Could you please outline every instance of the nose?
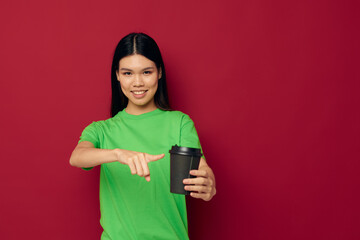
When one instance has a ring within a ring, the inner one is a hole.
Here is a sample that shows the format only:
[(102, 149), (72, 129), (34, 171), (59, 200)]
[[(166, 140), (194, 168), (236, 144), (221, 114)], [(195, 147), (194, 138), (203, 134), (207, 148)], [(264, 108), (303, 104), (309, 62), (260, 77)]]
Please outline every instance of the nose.
[(141, 75), (137, 74), (134, 76), (134, 80), (133, 85), (135, 87), (140, 87), (144, 85), (144, 83)]

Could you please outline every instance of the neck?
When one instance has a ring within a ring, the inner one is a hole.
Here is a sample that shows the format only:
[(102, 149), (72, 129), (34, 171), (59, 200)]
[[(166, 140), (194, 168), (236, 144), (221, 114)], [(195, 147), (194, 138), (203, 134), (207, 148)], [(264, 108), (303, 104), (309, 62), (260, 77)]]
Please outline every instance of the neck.
[(152, 104), (148, 104), (144, 106), (142, 106), (134, 105), (129, 102), (129, 103), (125, 109), (125, 111), (129, 114), (134, 115), (138, 115), (153, 111), (157, 109), (157, 108), (154, 102)]

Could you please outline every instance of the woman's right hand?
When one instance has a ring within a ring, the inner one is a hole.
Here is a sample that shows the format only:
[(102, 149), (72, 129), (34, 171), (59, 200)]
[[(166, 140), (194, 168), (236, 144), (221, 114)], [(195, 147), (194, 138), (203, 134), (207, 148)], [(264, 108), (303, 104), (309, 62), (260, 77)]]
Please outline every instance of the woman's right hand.
[(165, 154), (156, 155), (152, 155), (145, 153), (121, 149), (117, 149), (118, 155), (118, 160), (120, 163), (128, 165), (133, 175), (136, 174), (140, 176), (145, 178), (149, 183), (150, 179), (150, 172), (148, 167), (148, 163), (151, 162), (156, 161), (163, 158)]

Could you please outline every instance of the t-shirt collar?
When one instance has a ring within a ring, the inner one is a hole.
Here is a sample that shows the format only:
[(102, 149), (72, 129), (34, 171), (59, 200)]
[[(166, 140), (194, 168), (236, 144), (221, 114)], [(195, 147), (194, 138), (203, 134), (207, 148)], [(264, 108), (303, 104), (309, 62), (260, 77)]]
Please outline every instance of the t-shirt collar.
[(125, 109), (124, 109), (117, 114), (116, 116), (125, 117), (125, 118), (134, 119), (141, 119), (145, 118), (159, 114), (162, 110), (158, 108), (154, 110), (149, 112), (138, 115), (136, 115), (130, 114), (125, 111)]

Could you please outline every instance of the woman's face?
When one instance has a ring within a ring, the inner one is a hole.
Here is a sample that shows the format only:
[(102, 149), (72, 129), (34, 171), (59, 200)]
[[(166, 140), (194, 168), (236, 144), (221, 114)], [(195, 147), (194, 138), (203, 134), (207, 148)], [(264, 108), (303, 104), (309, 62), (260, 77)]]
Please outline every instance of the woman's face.
[(122, 91), (129, 101), (127, 108), (127, 112), (133, 114), (138, 114), (156, 109), (154, 98), (158, 85), (158, 81), (161, 77), (161, 71), (162, 70), (158, 71), (154, 62), (139, 54), (135, 54), (122, 58), (119, 62), (119, 69), (116, 74), (121, 87)]

